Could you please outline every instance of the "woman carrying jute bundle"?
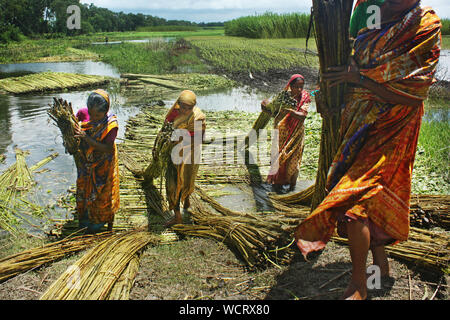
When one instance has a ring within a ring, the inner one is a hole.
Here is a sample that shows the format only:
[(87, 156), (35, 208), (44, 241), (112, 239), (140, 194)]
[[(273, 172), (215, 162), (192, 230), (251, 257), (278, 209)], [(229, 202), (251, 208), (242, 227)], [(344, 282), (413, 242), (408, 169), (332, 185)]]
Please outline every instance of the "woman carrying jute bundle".
[(352, 267), (352, 278), (342, 298), (349, 299), (363, 299), (367, 297), (366, 263), (369, 248), (372, 252), (374, 265), (379, 266), (382, 280), (389, 276), (389, 266), (384, 246), (407, 240), (409, 232), (409, 215), (412, 171), (424, 107), (423, 102), (427, 97), (429, 88), (433, 81), (440, 53), (441, 33), (441, 23), (434, 11), (428, 7), (422, 7), (418, 0), (386, 0), (381, 9), (381, 29), (362, 29), (355, 40), (354, 53), (349, 66), (332, 68), (321, 76), (333, 86), (346, 81), (350, 85), (342, 115), (340, 134), (343, 140), (331, 165), (327, 180), (328, 194), (320, 205), (297, 228), (295, 233), (297, 244), (305, 257), (309, 252), (323, 249), (332, 236), (336, 227), (341, 236), (348, 237)]
[(186, 211), (190, 206), (189, 196), (193, 193), (195, 186), (195, 181), (199, 167), (201, 147), (206, 127), (205, 116), (196, 105), (196, 97), (195, 93), (189, 90), (183, 90), (180, 95), (166, 116), (165, 121), (173, 124), (173, 129), (185, 130), (185, 134), (180, 142), (174, 148), (180, 161), (173, 162), (174, 158), (169, 162), (166, 173), (166, 192), (169, 204), (169, 210), (174, 210), (175, 217), (166, 223), (166, 226), (182, 223), (182, 218), (180, 210), (180, 203), (183, 202), (183, 207)]
[[(296, 185), (304, 147), (304, 121), (307, 115), (309, 105), (311, 101), (310, 94), (304, 89), (305, 80), (303, 76), (299, 74), (293, 74), (283, 90), (289, 92), (291, 97), (296, 101), (296, 109), (284, 108), (280, 109), (280, 113), (274, 117), (274, 128), (278, 130), (278, 151), (277, 158), (272, 160), (271, 168), (267, 180), (277, 192), (281, 192), (284, 185), (289, 185), (289, 190), (294, 190)], [(261, 104), (262, 111), (272, 113), (266, 108), (269, 100), (264, 100)]]
[(115, 214), (119, 208), (119, 176), (117, 150), (115, 142), (118, 130), (118, 123), (116, 115), (108, 114), (110, 106), (110, 99), (108, 94), (103, 90), (99, 89), (91, 93), (87, 101), (87, 105), (89, 114), (89, 121), (80, 123), (81, 130), (76, 130), (76, 137), (81, 138), (80, 148), (82, 161), (77, 166), (77, 176), (76, 207), (80, 228), (87, 228), (86, 233), (94, 233), (99, 231), (107, 222), (108, 226), (108, 230), (112, 230), (114, 217)]

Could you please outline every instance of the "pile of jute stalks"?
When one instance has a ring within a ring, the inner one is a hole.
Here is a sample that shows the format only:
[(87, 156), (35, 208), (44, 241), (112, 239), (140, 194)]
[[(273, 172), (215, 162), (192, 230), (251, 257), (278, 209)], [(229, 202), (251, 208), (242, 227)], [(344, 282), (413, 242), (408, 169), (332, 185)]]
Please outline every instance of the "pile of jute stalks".
[(32, 74), (19, 77), (0, 79), (0, 91), (16, 94), (24, 94), (36, 92), (41, 92), (65, 89), (71, 89), (92, 86), (96, 86), (104, 84), (110, 81), (112, 79), (101, 76), (54, 72), (44, 72), (42, 73)]
[(149, 245), (160, 245), (170, 243), (177, 240), (177, 236), (172, 233), (156, 234), (141, 230), (134, 230), (126, 232), (115, 234), (100, 242), (70, 267), (54, 282), (40, 298), (42, 300), (128, 300), (130, 291), (139, 268), (139, 264), (140, 256), (145, 247)]

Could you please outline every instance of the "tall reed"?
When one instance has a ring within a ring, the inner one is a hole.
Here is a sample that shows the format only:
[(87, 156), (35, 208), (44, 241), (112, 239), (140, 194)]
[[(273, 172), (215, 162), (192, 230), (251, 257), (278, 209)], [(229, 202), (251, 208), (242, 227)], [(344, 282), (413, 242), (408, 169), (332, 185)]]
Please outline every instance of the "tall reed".
[(281, 14), (266, 12), (266, 13), (259, 15), (241, 17), (225, 23), (225, 35), (252, 38), (299, 38), (306, 37), (309, 23), (310, 15), (302, 13), (295, 13)]

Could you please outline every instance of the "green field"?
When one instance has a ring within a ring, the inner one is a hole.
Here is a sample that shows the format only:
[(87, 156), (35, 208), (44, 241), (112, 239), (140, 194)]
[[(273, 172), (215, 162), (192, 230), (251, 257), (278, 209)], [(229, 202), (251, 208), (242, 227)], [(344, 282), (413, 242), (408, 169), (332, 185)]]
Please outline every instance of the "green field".
[[(260, 71), (264, 72), (273, 69), (287, 69), (299, 66), (313, 67), (314, 68), (318, 67), (318, 58), (314, 55), (305, 55), (306, 42), (304, 38), (294, 39), (248, 39), (236, 37), (193, 37), (187, 38), (193, 45), (199, 49), (201, 57), (216, 68), (230, 72), (243, 71)], [(308, 49), (312, 50), (316, 50), (315, 43), (312, 39), (308, 45)]]

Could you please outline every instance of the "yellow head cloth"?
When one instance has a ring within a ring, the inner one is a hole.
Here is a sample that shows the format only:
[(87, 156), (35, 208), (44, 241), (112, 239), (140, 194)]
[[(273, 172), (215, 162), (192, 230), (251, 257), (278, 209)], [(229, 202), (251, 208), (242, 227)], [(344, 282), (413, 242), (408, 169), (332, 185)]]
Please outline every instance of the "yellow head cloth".
[(96, 93), (100, 95), (107, 101), (108, 107), (109, 109), (110, 107), (110, 101), (109, 94), (105, 91), (101, 89), (98, 89), (93, 92)]
[(179, 107), (179, 103), (182, 103), (189, 106), (195, 106), (196, 104), (196, 96), (194, 92), (190, 90), (183, 90), (174, 105), (177, 110)]

